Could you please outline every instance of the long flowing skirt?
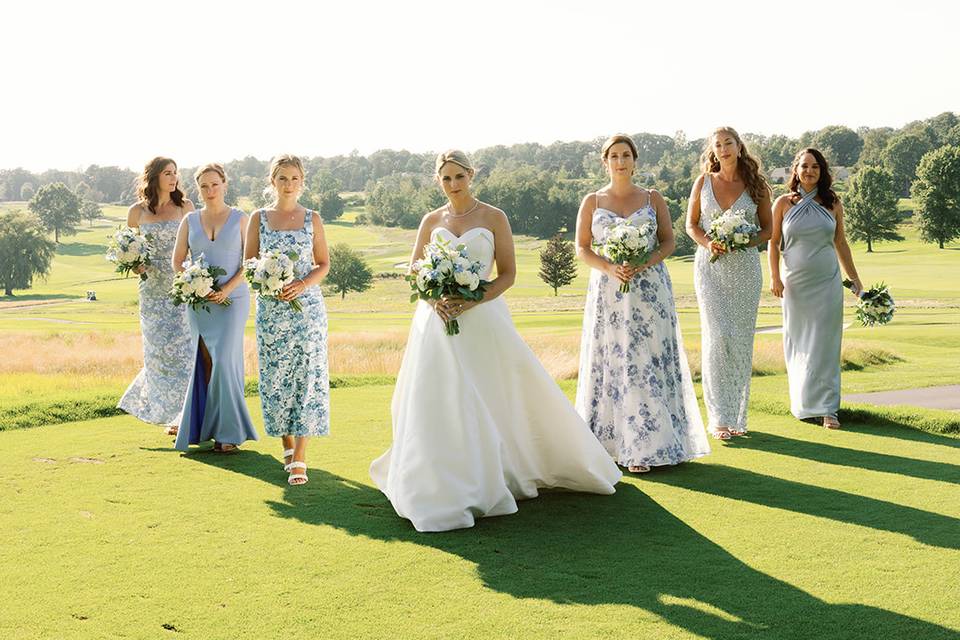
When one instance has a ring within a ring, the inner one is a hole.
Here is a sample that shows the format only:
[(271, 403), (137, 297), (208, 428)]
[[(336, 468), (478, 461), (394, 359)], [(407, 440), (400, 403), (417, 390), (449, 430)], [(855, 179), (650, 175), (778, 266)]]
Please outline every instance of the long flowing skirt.
[(371, 465), (370, 475), (401, 517), (409, 519), (418, 531), (438, 531), (474, 526), (475, 518), (516, 513), (518, 499), (537, 497), (539, 488), (552, 487), (610, 495), (621, 474), (564, 395), (516, 331), (502, 297), (475, 307), (459, 318), (461, 334), (447, 337), (441, 320), (426, 302), (418, 303), (392, 401), (393, 445)]

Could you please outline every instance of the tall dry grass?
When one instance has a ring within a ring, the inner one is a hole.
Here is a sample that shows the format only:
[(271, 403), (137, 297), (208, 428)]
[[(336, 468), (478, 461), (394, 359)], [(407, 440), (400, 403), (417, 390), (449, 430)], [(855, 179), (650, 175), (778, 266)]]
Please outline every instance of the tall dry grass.
[[(70, 333), (57, 334), (0, 334), (0, 373), (72, 374), (81, 376), (122, 377), (134, 375), (142, 365), (142, 347), (139, 334), (94, 332), (86, 333)], [(348, 374), (395, 375), (400, 367), (407, 334), (403, 332), (369, 332), (350, 334), (333, 333), (329, 338), (328, 355), (331, 374)], [(556, 379), (573, 379), (577, 378), (580, 336), (575, 333), (565, 334), (533, 334), (524, 338), (550, 374)], [(855, 370), (897, 362), (901, 359), (895, 353), (854, 341), (847, 341), (843, 349), (841, 360), (844, 370)], [(786, 371), (780, 341), (756, 340), (754, 352), (753, 375), (772, 375)], [(685, 346), (693, 378), (699, 381), (701, 372), (701, 355), (699, 341), (688, 341)], [(246, 336), (244, 343), (245, 364), (248, 375), (255, 375), (257, 370), (256, 344), (252, 336)]]

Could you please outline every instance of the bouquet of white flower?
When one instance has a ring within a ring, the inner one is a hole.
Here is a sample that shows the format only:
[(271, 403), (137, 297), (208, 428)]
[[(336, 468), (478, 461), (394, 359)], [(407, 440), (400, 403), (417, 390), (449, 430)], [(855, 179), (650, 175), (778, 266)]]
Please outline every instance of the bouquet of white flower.
[[(485, 266), (482, 262), (469, 259), (464, 243), (451, 248), (450, 243), (439, 239), (424, 247), (424, 258), (413, 263), (412, 272), (406, 277), (413, 291), (409, 301), (414, 302), (419, 299), (430, 300), (438, 300), (443, 296), (457, 296), (466, 300), (477, 301), (482, 300), (484, 293), (489, 282), (481, 279), (479, 274), (484, 270)], [(459, 335), (459, 322), (455, 317), (445, 323), (446, 335)]]
[[(706, 235), (713, 242), (723, 246), (726, 252), (731, 252), (746, 249), (750, 243), (760, 230), (759, 226), (747, 221), (745, 217), (746, 210), (739, 210), (733, 211), (729, 209), (711, 221), (710, 228)], [(713, 254), (710, 259), (711, 264), (719, 259), (722, 254)]]
[[(141, 234), (138, 229), (127, 227), (119, 227), (118, 231), (113, 234), (105, 258), (116, 265), (116, 272), (121, 273), (126, 277), (140, 267), (145, 267), (151, 265), (151, 254), (153, 250), (153, 244), (152, 237), (148, 234)], [(147, 280), (147, 272), (141, 272), (139, 276), (141, 280)]]
[[(284, 254), (278, 251), (260, 252), (259, 257), (247, 259), (243, 263), (244, 274), (252, 289), (262, 297), (278, 298), (283, 288), (296, 279), (294, 268), (298, 255), (294, 252)], [(302, 305), (298, 299), (287, 301), (295, 311), (302, 312)]]
[[(217, 277), (226, 275), (226, 271), (220, 267), (208, 265), (202, 253), (195, 261), (187, 260), (182, 263), (184, 270), (175, 275), (170, 294), (175, 306), (182, 304), (188, 304), (195, 310), (204, 309), (209, 313), (209, 302), (205, 297), (214, 291), (219, 291), (220, 287), (216, 280)], [(221, 305), (228, 306), (232, 301), (228, 297)]]
[[(884, 325), (891, 321), (896, 308), (894, 301), (885, 284), (881, 282), (869, 289), (860, 293), (856, 311), (856, 318), (862, 326)], [(852, 280), (844, 280), (843, 285), (852, 290), (853, 284)]]
[[(629, 219), (620, 219), (607, 227), (604, 238), (602, 243), (597, 243), (600, 254), (613, 263), (623, 265), (638, 266), (647, 261), (656, 241), (655, 225), (650, 221), (646, 221), (637, 225), (633, 224)], [(629, 283), (621, 283), (619, 290), (624, 293), (629, 292), (630, 288)]]

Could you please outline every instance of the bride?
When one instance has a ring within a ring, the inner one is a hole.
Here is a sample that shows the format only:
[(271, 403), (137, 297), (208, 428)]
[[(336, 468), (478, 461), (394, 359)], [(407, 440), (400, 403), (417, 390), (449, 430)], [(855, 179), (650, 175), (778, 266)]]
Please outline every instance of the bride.
[[(487, 265), (480, 277), (489, 281), (494, 260), (497, 274), (478, 303), (457, 298), (418, 302), (392, 401), (393, 446), (371, 464), (370, 475), (401, 517), (409, 519), (418, 531), (441, 531), (474, 526), (475, 518), (516, 513), (516, 500), (537, 497), (538, 488), (551, 487), (611, 495), (622, 474), (515, 329), (502, 294), (514, 283), (516, 272), (514, 247), (508, 219), (502, 211), (479, 201), (470, 191), (474, 170), (464, 152), (451, 150), (436, 157), (436, 174), (449, 203), (423, 217), (411, 261), (423, 258), (425, 245), (437, 239), (465, 245), (470, 257)], [(444, 322), (457, 317), (460, 335), (446, 336)]]

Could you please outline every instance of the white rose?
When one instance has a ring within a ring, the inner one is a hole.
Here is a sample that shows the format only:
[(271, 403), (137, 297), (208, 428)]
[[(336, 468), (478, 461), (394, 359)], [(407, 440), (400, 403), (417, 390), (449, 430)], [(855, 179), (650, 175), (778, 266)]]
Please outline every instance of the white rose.
[(180, 288), (181, 294), (186, 297), (191, 295), (195, 293), (195, 287), (194, 283), (190, 282), (184, 282)]
[(471, 291), (475, 290), (479, 286), (480, 279), (479, 275), (474, 273), (470, 273), (471, 278), (468, 286)]
[(462, 270), (454, 273), (454, 278), (457, 283), (462, 286), (469, 286), (470, 284), (476, 276), (468, 270)]
[(417, 280), (416, 278), (417, 285), (420, 290), (424, 290), (427, 288), (429, 281), (429, 270), (421, 268), (417, 273)]
[(266, 279), (265, 285), (269, 291), (273, 292), (277, 292), (282, 289), (283, 283), (277, 276), (271, 276)]
[(452, 273), (453, 269), (453, 264), (450, 260), (445, 258), (438, 263), (437, 269), (439, 272), (445, 275)]

